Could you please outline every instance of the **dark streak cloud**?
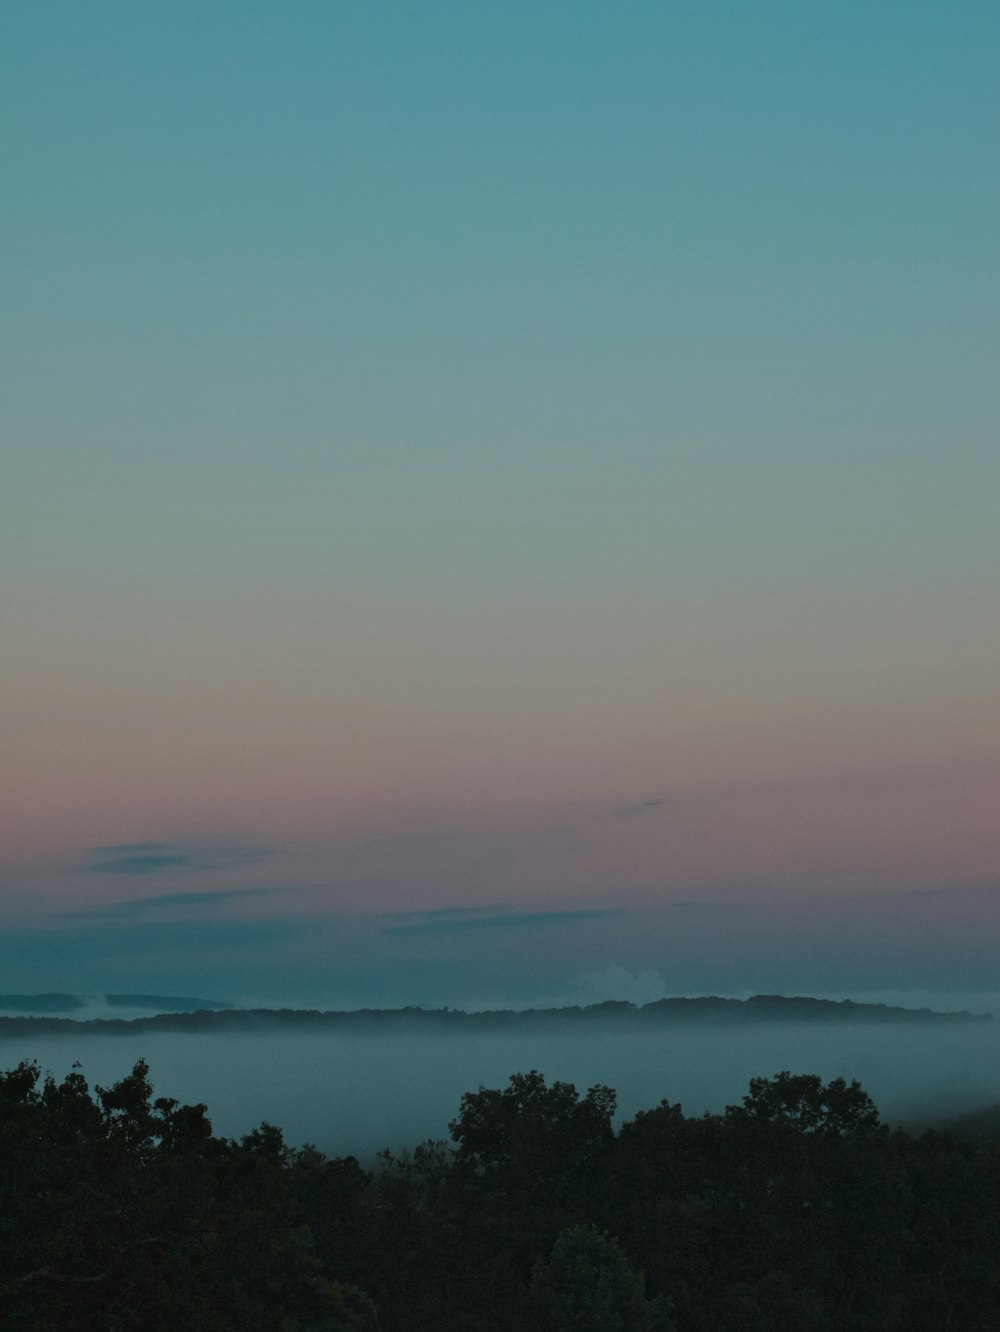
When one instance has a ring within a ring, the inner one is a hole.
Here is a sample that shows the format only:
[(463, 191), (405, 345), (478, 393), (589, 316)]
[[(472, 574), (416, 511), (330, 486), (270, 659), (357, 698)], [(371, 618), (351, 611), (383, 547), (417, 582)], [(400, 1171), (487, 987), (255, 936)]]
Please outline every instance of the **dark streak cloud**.
[(176, 853), (157, 852), (128, 855), (105, 859), (87, 867), (90, 872), (98, 873), (142, 876), (159, 872), (165, 869), (176, 869), (188, 867), (194, 863), (194, 857)]
[(672, 802), (664, 798), (654, 798), (627, 804), (618, 808), (613, 811), (613, 817), (620, 818), (629, 818), (644, 814), (652, 810), (664, 807)]
[(144, 842), (110, 844), (100, 845), (92, 848), (93, 853), (99, 855), (114, 856), (134, 854), (169, 852), (175, 847), (173, 843), (148, 841)]
[(165, 842), (139, 842), (101, 845), (91, 849), (89, 860), (79, 867), (80, 873), (142, 877), (168, 871), (182, 872), (218, 870), (246, 864), (263, 859), (269, 852), (258, 846), (211, 846), (187, 845)]

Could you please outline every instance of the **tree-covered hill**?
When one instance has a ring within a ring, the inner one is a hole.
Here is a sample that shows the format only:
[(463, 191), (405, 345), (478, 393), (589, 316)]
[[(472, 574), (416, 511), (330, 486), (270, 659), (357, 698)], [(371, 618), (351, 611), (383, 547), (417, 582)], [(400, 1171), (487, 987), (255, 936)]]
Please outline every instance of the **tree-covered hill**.
[[(239, 1009), (216, 1001), (156, 1000), (164, 1007), (154, 1015), (130, 1019), (98, 1018), (87, 1020), (53, 1016), (0, 1016), (0, 1037), (59, 1033), (134, 1034), (147, 1031), (244, 1033), (265, 1028), (326, 1029), (347, 1032), (523, 1033), (544, 1030), (648, 1030), (657, 1026), (739, 1026), (766, 1023), (903, 1024), (930, 1023), (937, 1025), (992, 1022), (991, 1014), (976, 1015), (966, 1011), (946, 1012), (796, 996), (756, 995), (744, 1000), (718, 997), (666, 998), (639, 1006), (627, 1001), (611, 1001), (590, 1005), (539, 1009), (467, 1011), (449, 1008), (366, 1009), (325, 1011), (309, 1009)], [(108, 996), (109, 1002), (141, 998), (153, 1001), (152, 996)]]

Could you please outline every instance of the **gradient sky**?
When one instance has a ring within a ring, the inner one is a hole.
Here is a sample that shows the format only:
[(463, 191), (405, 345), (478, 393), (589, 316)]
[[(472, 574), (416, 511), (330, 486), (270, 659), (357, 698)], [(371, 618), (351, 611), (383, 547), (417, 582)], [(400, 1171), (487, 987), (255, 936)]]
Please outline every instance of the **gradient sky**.
[(14, 0), (0, 20), (2, 421), (0, 472), (0, 990), (170, 990), (230, 998), (439, 1003), (669, 992), (995, 988), (1000, 952), (1000, 450), (999, 446), (1000, 10), (992, 1), (557, 3), (128, 3)]

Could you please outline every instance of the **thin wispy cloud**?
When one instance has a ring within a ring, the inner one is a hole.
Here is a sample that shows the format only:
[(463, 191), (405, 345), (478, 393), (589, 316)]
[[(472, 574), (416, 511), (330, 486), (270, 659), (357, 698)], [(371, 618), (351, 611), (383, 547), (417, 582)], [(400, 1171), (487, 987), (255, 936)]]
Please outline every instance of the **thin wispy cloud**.
[(672, 802), (665, 798), (654, 798), (629, 803), (619, 807), (612, 811), (613, 818), (630, 818), (651, 812), (669, 805)]
[(716, 804), (721, 805), (778, 798), (801, 802), (829, 796), (866, 796), (874, 798), (895, 793), (930, 792), (962, 775), (981, 773), (985, 780), (996, 780), (998, 762), (991, 758), (983, 761), (928, 763), (911, 762), (894, 765), (846, 767), (818, 774), (806, 772), (792, 776), (768, 777), (705, 786), (679, 787), (668, 796), (633, 801), (606, 811), (605, 817), (626, 819), (638, 817), (670, 807), (682, 808)]
[(157, 912), (180, 910), (204, 910), (231, 901), (289, 892), (287, 888), (245, 888), (213, 891), (184, 891), (123, 900), (119, 902), (61, 913), (64, 919), (113, 919), (119, 917), (135, 917)]
[(508, 912), (516, 910), (513, 904), (498, 903), (481, 906), (447, 907), (393, 913), (392, 918), (400, 922), (413, 921), (471, 918)]
[(438, 916), (428, 916), (423, 919), (384, 927), (381, 933), (393, 935), (407, 935), (436, 932), (440, 933), (503, 929), (534, 928), (563, 924), (570, 924), (621, 914), (619, 910), (599, 909), (570, 909), (538, 912), (514, 911), (491, 914), (466, 914)]
[[(811, 911), (821, 907), (850, 903), (853, 909), (860, 910), (899, 903), (946, 903), (957, 899), (994, 898), (1000, 895), (1000, 881), (990, 881), (975, 883), (961, 882), (920, 887), (893, 887), (849, 888), (798, 893), (764, 889), (755, 882), (739, 885), (740, 895), (676, 899), (664, 902), (664, 908), (670, 911), (689, 912), (724, 912)], [(755, 890), (754, 897), (746, 896), (747, 886)]]

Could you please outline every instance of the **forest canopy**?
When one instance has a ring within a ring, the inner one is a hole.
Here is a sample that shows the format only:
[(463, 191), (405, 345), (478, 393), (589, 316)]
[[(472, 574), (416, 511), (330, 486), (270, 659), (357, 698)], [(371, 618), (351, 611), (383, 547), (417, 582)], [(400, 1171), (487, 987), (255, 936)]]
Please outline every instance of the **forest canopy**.
[(0, 1075), (0, 1325), (14, 1332), (77, 1328), (269, 1332), (780, 1332), (940, 1332), (941, 1328), (994, 1329), (1000, 1297), (1000, 1154), (935, 1130), (918, 1136), (887, 1129), (860, 1083), (787, 1072), (753, 1079), (744, 1099), (719, 1114), (690, 1118), (667, 1100), (614, 1128), (615, 1092), (598, 1084), (584, 1093), (533, 1070), (463, 1095), (448, 1140), (426, 1142), (399, 1156), (385, 1151), (373, 1167), (285, 1143), (281, 1129), (267, 1123), (238, 1140), (214, 1136), (206, 1106), (153, 1096), (148, 1067), (142, 1061), (115, 1085), (91, 1088), (77, 1067), (59, 1082), (28, 1062)]

